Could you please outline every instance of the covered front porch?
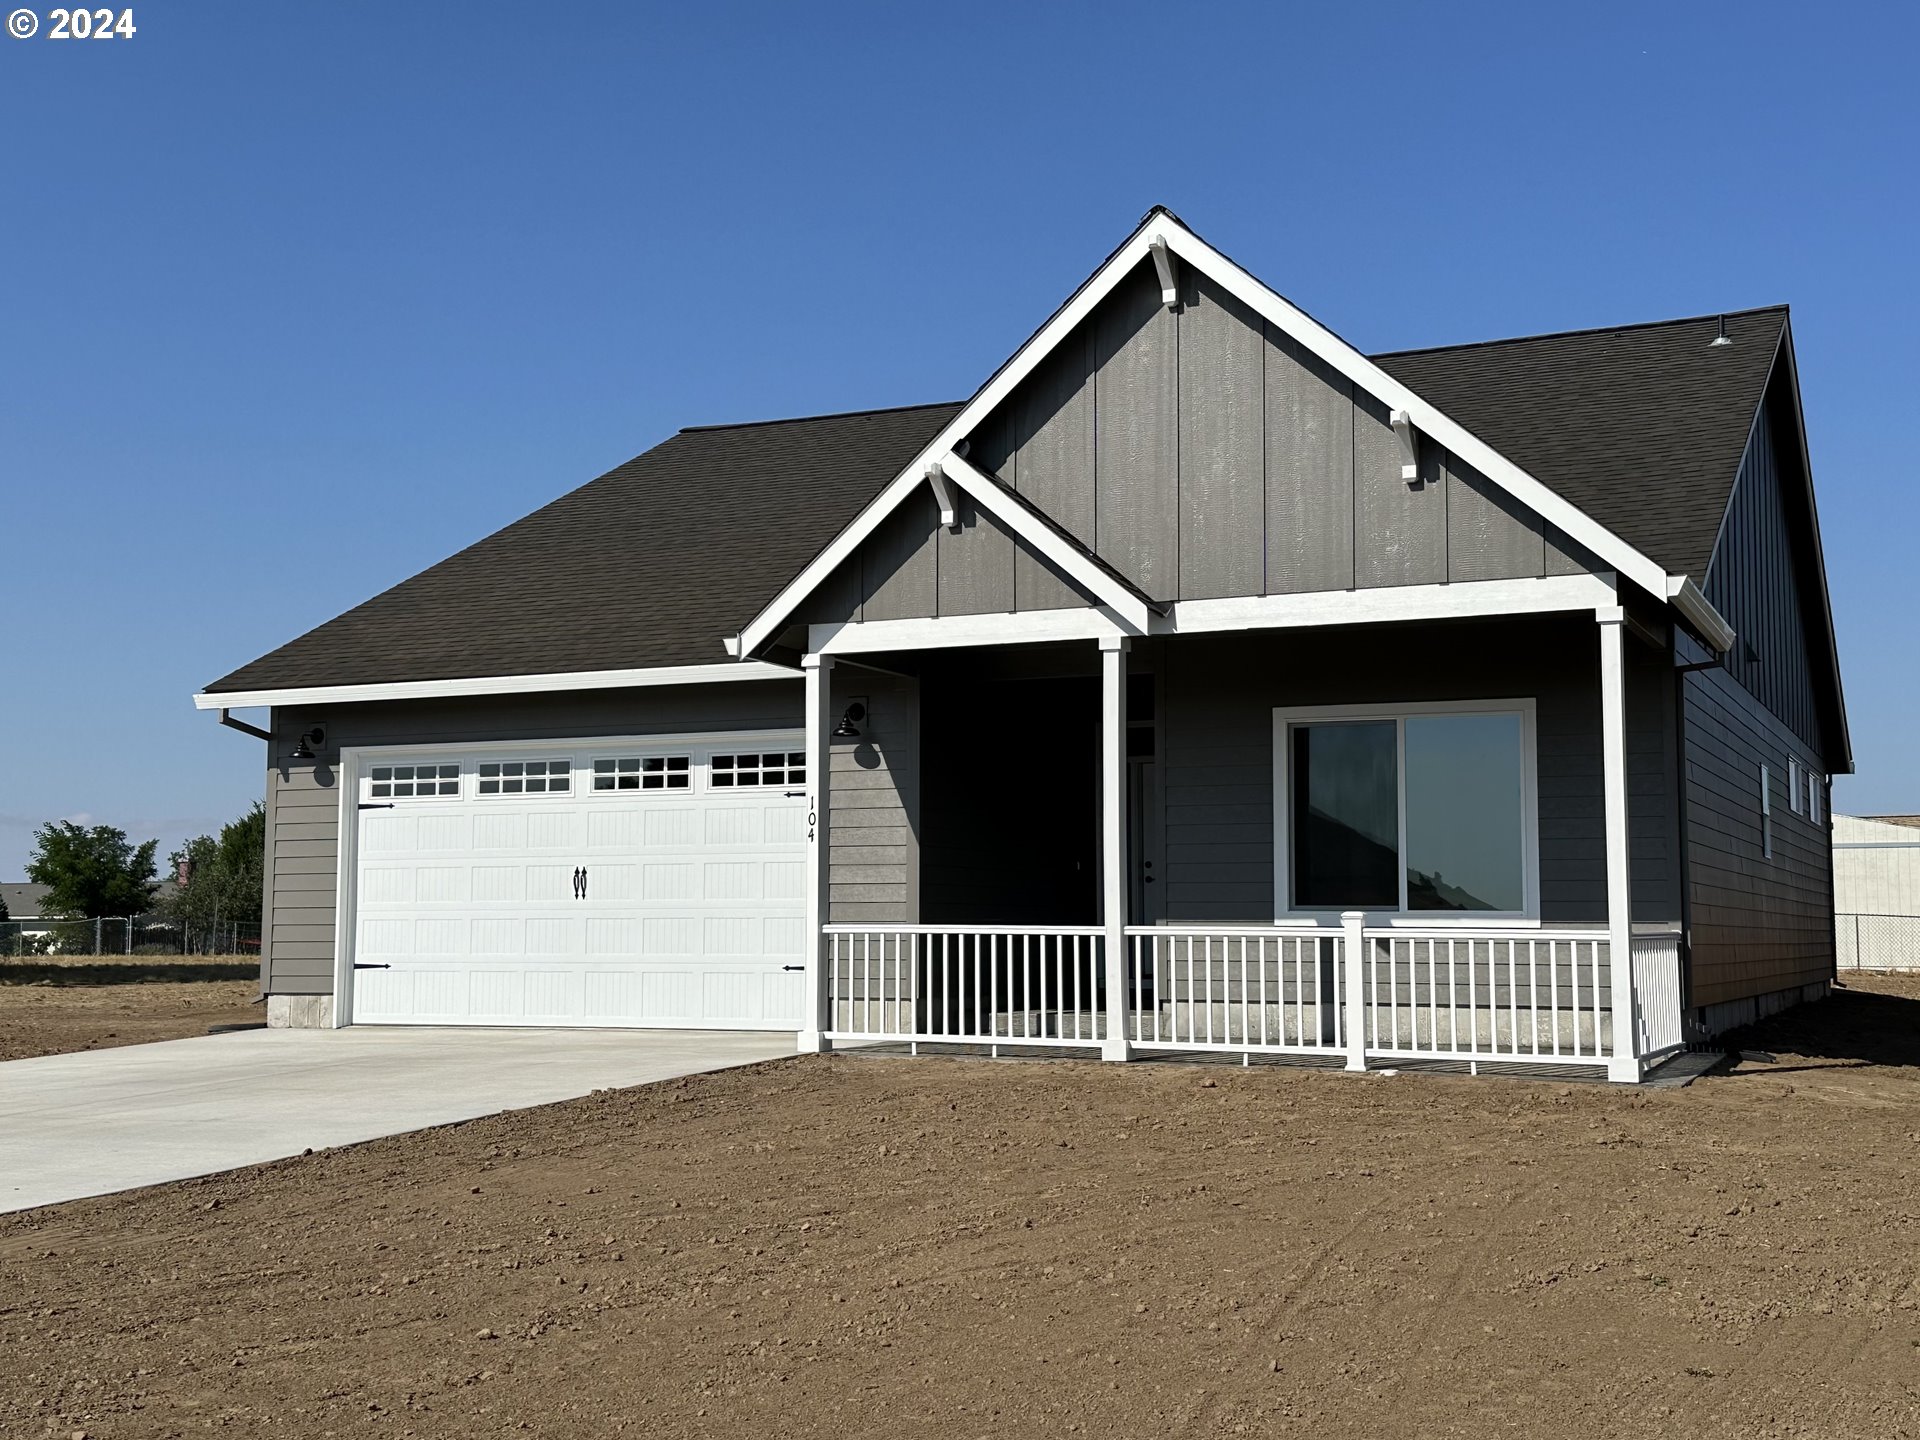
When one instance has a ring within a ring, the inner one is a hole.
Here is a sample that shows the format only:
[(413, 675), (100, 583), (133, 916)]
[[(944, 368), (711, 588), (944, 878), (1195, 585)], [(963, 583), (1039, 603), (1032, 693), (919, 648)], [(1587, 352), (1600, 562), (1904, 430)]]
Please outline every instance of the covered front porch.
[[(1683, 1045), (1676, 816), (1672, 812), (1671, 674), (1656, 633), (1628, 616), (1604, 581), (1589, 575), (1516, 592), (1556, 603), (1529, 610), (1435, 616), (1432, 605), (1364, 623), (1264, 624), (1128, 635), (1097, 608), (1061, 618), (1080, 633), (947, 620), (816, 627), (804, 662), (813, 804), (808, 987), (817, 1021), (800, 1043), (1087, 1051), (1115, 1061), (1158, 1052), (1297, 1058), (1354, 1069), (1425, 1062), (1603, 1069), (1609, 1079), (1632, 1082)], [(875, 796), (885, 794), (912, 880), (881, 886)]]

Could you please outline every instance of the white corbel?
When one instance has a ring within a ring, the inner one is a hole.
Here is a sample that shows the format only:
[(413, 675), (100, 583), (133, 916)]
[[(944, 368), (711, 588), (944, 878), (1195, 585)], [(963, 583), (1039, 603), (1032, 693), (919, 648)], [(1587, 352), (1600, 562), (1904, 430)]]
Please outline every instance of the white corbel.
[(947, 528), (957, 527), (959, 523), (954, 490), (941, 465), (936, 462), (928, 467), (926, 477), (939, 508), (941, 526)]
[(1155, 237), (1149, 248), (1155, 265), (1162, 294), (1163, 304), (1172, 309), (1178, 302), (1179, 296), (1172, 255), (1164, 239)]
[(1419, 434), (1407, 410), (1398, 409), (1391, 411), (1391, 424), (1402, 450), (1401, 480), (1410, 483), (1416, 482), (1420, 479), (1419, 462)]

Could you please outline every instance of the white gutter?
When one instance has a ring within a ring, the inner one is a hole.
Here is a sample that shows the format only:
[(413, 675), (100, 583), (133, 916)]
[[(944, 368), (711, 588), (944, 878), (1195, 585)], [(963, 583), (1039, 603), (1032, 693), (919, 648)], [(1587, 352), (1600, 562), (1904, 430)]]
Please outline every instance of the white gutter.
[(1716, 653), (1725, 654), (1731, 650), (1736, 638), (1736, 631), (1719, 613), (1688, 575), (1667, 577), (1667, 598)]
[(783, 666), (757, 661), (633, 669), (302, 687), (242, 692), (197, 693), (193, 698), (196, 710), (450, 698), (758, 680), (800, 681), (801, 672)]

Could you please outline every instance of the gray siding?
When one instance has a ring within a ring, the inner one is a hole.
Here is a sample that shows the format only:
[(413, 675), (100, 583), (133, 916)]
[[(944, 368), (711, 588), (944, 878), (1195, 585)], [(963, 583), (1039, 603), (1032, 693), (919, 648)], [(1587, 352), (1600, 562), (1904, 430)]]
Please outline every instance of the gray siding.
[(919, 682), (841, 665), (834, 670), (834, 708), (836, 716), (856, 699), (868, 708), (860, 739), (832, 742), (829, 917), (834, 923), (912, 922), (919, 913), (919, 844), (917, 832), (919, 777)]
[[(1827, 706), (1816, 673), (1809, 624), (1823, 624), (1813, 524), (1805, 503), (1797, 434), (1781, 383), (1777, 379), (1753, 426), (1704, 588), (1707, 596), (1740, 637), (1726, 663), (1731, 675), (1817, 756), (1831, 758)], [(1823, 757), (1819, 768), (1834, 768)]]
[[(1690, 905), (1690, 1007), (1707, 1007), (1827, 980), (1834, 974), (1832, 875), (1828, 826), (1793, 813), (1788, 792), (1789, 758), (1813, 759), (1806, 744), (1723, 670), (1712, 669), (1683, 676), (1685, 707), (1682, 734), (1685, 761)], [(1773, 856), (1763, 856), (1758, 789), (1762, 764), (1769, 768), (1773, 821)]]
[[(1407, 483), (1389, 411), (1205, 279), (1186, 272), (1181, 305), (1165, 308), (1151, 263), (1143, 263), (971, 436), (973, 457), (1157, 600), (1213, 598), (1564, 574), (1597, 567), (1534, 514), (1451, 454), (1424, 441), (1419, 480)], [(806, 620), (831, 621), (1049, 609), (1087, 603), (1070, 584), (988, 522), (964, 513), (958, 530), (940, 530), (930, 497), (921, 491), (806, 608)]]
[[(275, 710), (266, 796), (268, 873), (262, 949), (262, 989), (275, 994), (325, 994), (332, 993), (339, 847), (338, 755), (341, 747), (440, 742), (452, 746), (491, 741), (798, 727), (802, 722), (801, 687), (797, 680), (475, 699)], [(327, 749), (312, 762), (289, 762), (296, 736), (317, 723), (326, 725)]]
[[(1152, 663), (1161, 674), (1161, 811), (1165, 828), (1164, 916), (1172, 921), (1253, 922), (1273, 919), (1275, 912), (1272, 711), (1285, 706), (1531, 697), (1536, 701), (1542, 920), (1552, 924), (1604, 924), (1607, 918), (1597, 628), (1591, 620), (1545, 619), (1490, 624), (1188, 637), (1154, 647)], [(1679, 918), (1672, 768), (1671, 703), (1662, 692), (1664, 653), (1630, 640), (1628, 743), (1634, 924), (1672, 923)]]

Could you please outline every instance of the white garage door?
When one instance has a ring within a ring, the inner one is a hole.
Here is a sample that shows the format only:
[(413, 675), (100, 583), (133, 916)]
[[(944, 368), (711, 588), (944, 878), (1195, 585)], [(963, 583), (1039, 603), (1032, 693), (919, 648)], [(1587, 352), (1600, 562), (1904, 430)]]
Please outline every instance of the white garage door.
[(807, 796), (801, 736), (781, 735), (738, 740), (612, 742), (446, 751), (366, 752), (355, 756), (359, 795), (351, 1017), (353, 1023), (632, 1026), (798, 1029), (803, 1008)]

